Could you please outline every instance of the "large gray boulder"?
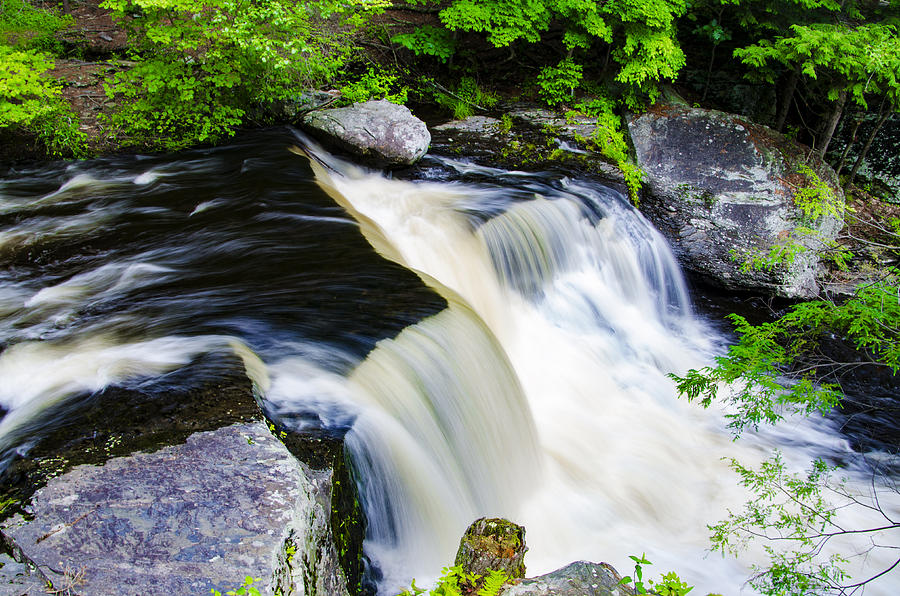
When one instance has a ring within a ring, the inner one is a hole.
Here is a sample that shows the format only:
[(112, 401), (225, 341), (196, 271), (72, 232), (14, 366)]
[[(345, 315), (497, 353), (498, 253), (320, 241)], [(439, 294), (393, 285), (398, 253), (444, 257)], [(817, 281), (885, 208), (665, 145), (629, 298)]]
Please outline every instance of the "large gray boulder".
[(628, 586), (619, 584), (621, 577), (613, 567), (605, 563), (597, 563), (578, 561), (548, 574), (520, 581), (501, 590), (501, 596), (632, 596), (636, 593)]
[(372, 164), (380, 166), (393, 165), (411, 165), (426, 154), (432, 138), (425, 123), (414, 116), (407, 107), (382, 100), (354, 104), (347, 107), (314, 111), (307, 114), (302, 121), (304, 128), (324, 143), (362, 158)]
[[(820, 263), (816, 251), (809, 250), (797, 255), (792, 264), (768, 270), (750, 269), (740, 266), (748, 257), (769, 253), (771, 248), (792, 240), (812, 249), (834, 239), (843, 222), (834, 216), (824, 216), (811, 223), (812, 235), (801, 233), (797, 228), (806, 225), (793, 200), (797, 185), (804, 182), (797, 169), (805, 157), (797, 147), (773, 131), (722, 112), (678, 106), (663, 106), (629, 119), (628, 125), (639, 165), (647, 174), (641, 209), (668, 238), (684, 266), (727, 288), (754, 289), (789, 297), (808, 298), (817, 294)], [(841, 201), (843, 196), (830, 169), (821, 163), (813, 163), (813, 169), (833, 186)]]
[(260, 420), (193, 434), (183, 443), (152, 452), (112, 458), (102, 466), (82, 465), (52, 479), (33, 495), (24, 515), (17, 515), (3, 522), (0, 532), (17, 559), (36, 568), (35, 576), (70, 594), (94, 595), (209, 594), (212, 588), (223, 592), (240, 586), (247, 575), (260, 579), (254, 584), (262, 594), (347, 594), (347, 588), (329, 526), (332, 472), (316, 472), (305, 468)]

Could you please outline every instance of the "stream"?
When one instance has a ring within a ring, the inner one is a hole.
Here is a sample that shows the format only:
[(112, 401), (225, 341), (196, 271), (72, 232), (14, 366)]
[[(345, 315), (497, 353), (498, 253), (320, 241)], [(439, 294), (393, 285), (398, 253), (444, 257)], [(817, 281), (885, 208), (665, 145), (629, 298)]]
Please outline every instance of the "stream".
[[(246, 133), (226, 146), (166, 156), (130, 156), (9, 168), (0, 178), (0, 467), (27, 453), (64, 411), (56, 406), (116, 386), (138, 386), (146, 392), (171, 390), (172, 373), (213, 353), (237, 354), (269, 410), (294, 430), (344, 435), (369, 526), (365, 546), (380, 593), (395, 593), (414, 578), (423, 586), (452, 562), (459, 539), (469, 522), (482, 516), (504, 516), (527, 527), (529, 577), (577, 560), (607, 561), (627, 575), (631, 556), (646, 553), (652, 577), (674, 569), (700, 593), (753, 594), (745, 582), (761, 552), (752, 549), (740, 561), (709, 552), (708, 528), (747, 499), (726, 459), (758, 464), (779, 448), (792, 469), (803, 469), (815, 456), (841, 463), (850, 486), (869, 497), (866, 464), (833, 419), (801, 419), (732, 440), (722, 411), (680, 401), (667, 374), (707, 365), (726, 345), (718, 325), (695, 313), (687, 283), (664, 240), (616, 189), (561, 174), (503, 171), (428, 155), (416, 181), (393, 179), (332, 157), (289, 128)], [(875, 550), (853, 573), (866, 578), (894, 561)], [(865, 594), (896, 594), (900, 581), (888, 575)], [(870, 523), (872, 513), (846, 510), (841, 520), (849, 525)], [(881, 496), (884, 510), (900, 518), (900, 501), (895, 493)], [(865, 550), (866, 537), (834, 548)]]

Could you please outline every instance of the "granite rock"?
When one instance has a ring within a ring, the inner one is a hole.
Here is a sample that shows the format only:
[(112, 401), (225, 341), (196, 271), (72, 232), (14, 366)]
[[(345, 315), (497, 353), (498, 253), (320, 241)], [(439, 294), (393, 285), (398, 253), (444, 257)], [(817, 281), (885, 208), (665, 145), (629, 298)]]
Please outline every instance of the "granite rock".
[(17, 560), (34, 566), (36, 576), (76, 595), (208, 594), (212, 588), (223, 592), (240, 586), (247, 575), (260, 579), (255, 584), (263, 594), (344, 594), (348, 592), (329, 527), (332, 472), (308, 470), (273, 436), (264, 422), (258, 420), (191, 435), (185, 443), (150, 452), (110, 459), (102, 466), (80, 465), (51, 480), (33, 495), (24, 515), (17, 515), (3, 522), (0, 531)]

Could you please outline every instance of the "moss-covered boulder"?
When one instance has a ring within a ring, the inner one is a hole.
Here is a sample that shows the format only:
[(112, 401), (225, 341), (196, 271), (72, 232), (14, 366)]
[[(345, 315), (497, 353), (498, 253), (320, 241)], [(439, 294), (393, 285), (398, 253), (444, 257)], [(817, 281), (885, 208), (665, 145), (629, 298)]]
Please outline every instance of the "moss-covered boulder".
[(492, 570), (502, 572), (512, 579), (525, 577), (524, 557), (527, 550), (525, 543), (525, 528), (503, 518), (480, 518), (471, 524), (462, 537), (455, 561), (455, 565), (460, 566), (465, 573), (472, 573), (484, 577)]

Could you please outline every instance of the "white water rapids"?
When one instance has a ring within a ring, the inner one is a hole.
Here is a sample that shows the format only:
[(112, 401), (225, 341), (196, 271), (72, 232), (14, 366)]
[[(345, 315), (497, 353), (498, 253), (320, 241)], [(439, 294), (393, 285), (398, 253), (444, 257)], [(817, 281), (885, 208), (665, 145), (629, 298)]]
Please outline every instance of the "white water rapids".
[[(447, 161), (443, 163), (495, 182), (489, 185), (398, 181), (352, 166), (313, 147), (311, 163), (318, 183), (354, 220), (378, 253), (413, 272), (448, 302), (447, 308), (377, 343), (362, 361), (305, 336), (294, 337), (282, 311), (299, 308), (289, 286), (278, 286), (268, 301), (233, 314), (227, 309), (244, 297), (197, 286), (184, 298), (173, 297), (175, 280), (196, 278), (191, 259), (202, 252), (215, 266), (267, 248), (280, 260), (288, 249), (261, 236), (222, 240), (201, 221), (189, 234), (202, 240), (199, 247), (178, 239), (51, 282), (0, 284), (0, 340), (10, 342), (0, 354), (0, 404), (9, 411), (0, 424), (0, 448), (15, 444), (21, 427), (58, 402), (132, 378), (152, 378), (184, 365), (199, 354), (220, 349), (237, 353), (268, 402), (282, 415), (313, 411), (325, 426), (351, 427), (347, 439), (369, 524), (366, 551), (383, 575), (379, 591), (392, 594), (414, 579), (423, 586), (451, 563), (463, 530), (479, 516), (503, 516), (526, 527), (528, 575), (546, 573), (576, 560), (608, 561), (624, 574), (632, 571), (628, 555), (647, 554), (650, 578), (672, 569), (697, 588), (691, 593), (753, 594), (745, 584), (756, 552), (741, 561), (709, 553), (707, 524), (717, 522), (747, 499), (726, 459), (756, 465), (779, 447), (792, 469), (801, 469), (816, 456), (856, 461), (844, 439), (825, 421), (799, 420), (733, 442), (720, 411), (680, 401), (667, 374), (705, 366), (721, 348), (721, 339), (694, 315), (681, 273), (661, 236), (615, 191), (587, 182), (495, 170)], [(39, 216), (0, 232), (0, 251), (26, 250), (50, 239), (85, 236), (119, 218), (126, 203), (109, 200), (65, 218)], [(214, 193), (180, 211), (137, 205), (150, 218), (192, 222), (235, 207)], [(342, 213), (295, 214), (273, 199), (252, 220), (264, 228), (270, 221), (353, 226)], [(80, 175), (37, 201), (56, 205), (91, 193), (100, 184)], [(104, 183), (103, 189), (175, 184), (154, 169), (140, 175)], [(151, 314), (170, 317), (155, 327), (141, 319), (145, 310), (116, 310), (136, 295)], [(858, 574), (862, 579), (888, 566), (893, 560), (876, 551)], [(897, 580), (887, 576), (865, 593), (886, 596), (900, 592)], [(844, 520), (849, 528), (870, 524), (865, 514), (847, 510)], [(187, 332), (180, 329), (205, 316), (220, 325)], [(880, 506), (900, 518), (896, 495), (885, 495)], [(847, 473), (862, 495), (868, 494), (867, 477), (854, 478), (852, 464)], [(179, 166), (205, 177), (206, 161)], [(225, 282), (254, 273), (223, 268)], [(252, 319), (255, 310), (273, 317), (265, 324)], [(302, 316), (314, 322), (318, 301)], [(22, 206), (0, 202), (0, 214)], [(95, 316), (79, 327), (72, 325), (86, 313)], [(866, 537), (844, 552), (867, 548)], [(297, 283), (313, 286), (320, 282), (299, 277)], [(336, 296), (338, 283), (321, 293)]]
[[(799, 469), (818, 454), (850, 451), (828, 424), (797, 420), (763, 436), (750, 436), (736, 443), (725, 429), (722, 414), (680, 401), (667, 374), (709, 363), (714, 335), (694, 318), (680, 272), (661, 236), (618, 196), (606, 189), (565, 180), (553, 195), (506, 202), (495, 191), (474, 186), (394, 181), (321, 155), (312, 161), (319, 184), (359, 221), (364, 234), (380, 253), (412, 270), (451, 303), (446, 311), (382, 342), (350, 376), (347, 391), (359, 415), (348, 439), (363, 481), (363, 495), (371, 522), (368, 549), (387, 576), (381, 587), (388, 593), (416, 578), (430, 578), (451, 561), (464, 527), (479, 516), (504, 516), (526, 526), (529, 575), (547, 572), (579, 559), (612, 561), (622, 572), (630, 572), (628, 555), (646, 553), (657, 573), (675, 569), (701, 593), (753, 593), (745, 584), (749, 568), (709, 551), (707, 524), (721, 520), (747, 498), (725, 460), (734, 457), (746, 464), (757, 464), (782, 442), (793, 444), (785, 458)], [(510, 174), (486, 168), (479, 172), (489, 177)], [(881, 503), (890, 511), (899, 512), (896, 501)], [(891, 563), (875, 556), (874, 568)]]

